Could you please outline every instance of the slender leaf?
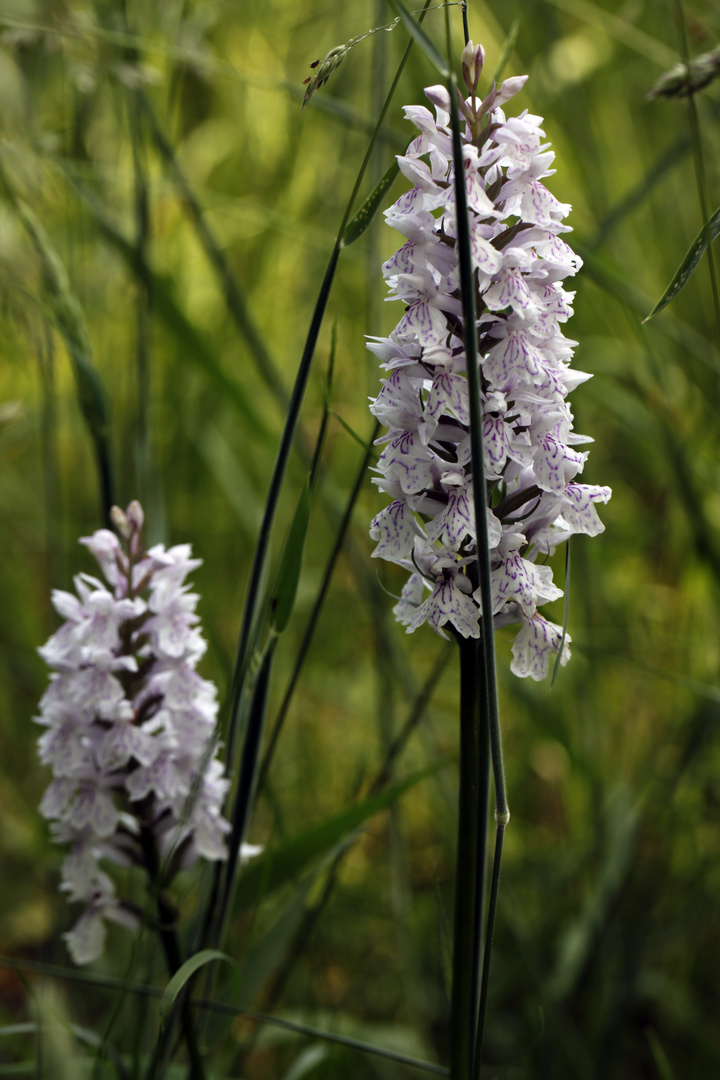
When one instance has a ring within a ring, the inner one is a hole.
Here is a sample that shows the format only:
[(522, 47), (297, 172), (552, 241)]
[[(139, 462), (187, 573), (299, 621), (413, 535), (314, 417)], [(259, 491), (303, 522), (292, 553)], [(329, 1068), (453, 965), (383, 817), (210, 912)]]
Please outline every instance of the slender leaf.
[(240, 988), (237, 1003), (240, 1007), (250, 1004), (282, 959), (304, 915), (308, 893), (316, 878), (312, 875), (296, 891), (278, 918), (267, 933), (249, 948), (240, 968)]
[(277, 580), (271, 601), (271, 609), (270, 626), (275, 633), (280, 634), (286, 629), (294, 606), (300, 574), (305, 540), (310, 517), (311, 497), (309, 474), (305, 482), (292, 522), (283, 554)]
[(398, 14), (411, 37), (423, 51), (443, 79), (448, 79), (450, 74), (447, 62), (435, 47), (419, 24), (405, 6), (401, 0), (388, 0), (389, 4)]
[(699, 233), (693, 242), (661, 298), (642, 323), (646, 323), (657, 314), (673, 300), (685, 286), (697, 267), (709, 243), (713, 242), (720, 234), (720, 207), (709, 218), (706, 226)]
[(163, 994), (160, 1006), (160, 1014), (161, 1024), (163, 1028), (167, 1023), (174, 1004), (180, 992), (185, 985), (200, 968), (214, 961), (223, 961), (237, 967), (236, 961), (222, 951), (215, 949), (204, 949), (190, 957), (175, 973), (168, 983)]
[(350, 832), (358, 828), (380, 811), (385, 809), (408, 790), (446, 766), (452, 759), (448, 757), (432, 764), (391, 787), (383, 793), (358, 803), (302, 832), (255, 860), (240, 879), (235, 901), (236, 908), (242, 910), (253, 907), (261, 894), (270, 893), (297, 876), (314, 860), (330, 851)]
[(399, 166), (395, 159), (365, 201), (362, 206), (349, 222), (342, 235), (341, 246), (346, 247), (355, 242), (367, 229), (371, 223), (385, 195), (399, 173)]

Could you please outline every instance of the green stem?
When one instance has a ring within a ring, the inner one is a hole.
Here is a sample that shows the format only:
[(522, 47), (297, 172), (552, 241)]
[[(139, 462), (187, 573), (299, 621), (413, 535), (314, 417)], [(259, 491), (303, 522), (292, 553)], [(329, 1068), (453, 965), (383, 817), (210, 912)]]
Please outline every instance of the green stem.
[[(140, 844), (143, 852), (145, 868), (149, 878), (151, 890), (155, 893), (158, 922), (157, 929), (165, 957), (170, 978), (182, 967), (183, 957), (176, 926), (177, 912), (162, 891), (162, 877), (159, 853), (151, 828), (144, 826), (140, 833)], [(203, 1061), (199, 1050), (189, 996), (190, 986), (189, 981), (181, 992), (174, 1013), (165, 1029), (160, 1034), (148, 1074), (154, 1080), (162, 1076), (170, 1050), (176, 1017), (180, 1016), (182, 1023), (182, 1036), (187, 1046), (190, 1064), (187, 1080), (205, 1080)]]
[[(486, 486), (483, 447), (483, 412), (479, 368), (476, 302), (476, 278), (473, 270), (465, 182), (465, 173), (457, 101), (457, 84), (451, 72), (448, 84), (450, 100), (457, 227), (457, 244), (462, 300), (464, 341), (470, 412), (470, 437), (482, 634), (479, 667), (483, 677), (478, 701), (482, 707), (483, 739), (489, 733), (496, 802), (496, 822), (504, 828), (509, 819), (503, 765), (495, 662), (490, 557), (487, 523)], [(479, 840), (479, 830), (487, 831), (487, 795), (482, 809), (479, 802), (475, 808), (476, 841), (475, 852), (475, 921), (481, 919), (482, 892), (478, 891), (484, 881), (485, 851)], [(479, 1070), (482, 1050), (482, 1031), (476, 1028), (478, 1012), (476, 1007), (472, 1013), (473, 1035), (470, 1066), (466, 1065), (464, 1057), (450, 1070), (454, 1080), (465, 1080), (464, 1068)], [(478, 1004), (465, 999), (465, 989), (462, 983), (457, 990), (463, 997), (460, 1005), (455, 1002), (456, 990), (453, 986), (453, 1011)], [(456, 926), (455, 949), (459, 948), (457, 936), (465, 933), (465, 926)], [(489, 972), (489, 952), (482, 974), (485, 981)], [(492, 936), (488, 927), (486, 951), (492, 947)], [(480, 932), (473, 934), (473, 944), (479, 949)], [(453, 1047), (453, 1054), (464, 1054), (466, 1049)], [(458, 844), (458, 863), (462, 860), (463, 848)], [(468, 827), (459, 822), (459, 837)], [(486, 1008), (487, 986), (486, 987), (482, 1008)], [(456, 905), (463, 903), (462, 898), (456, 898)], [(460, 813), (465, 812), (461, 802)], [(461, 746), (464, 735), (461, 729)], [(461, 776), (464, 768), (461, 760)], [(475, 964), (477, 953), (472, 957)]]
[(490, 966), (500, 873), (504, 837), (504, 833), (506, 825), (498, 822), (496, 826), (496, 834), (485, 938), (483, 954), (482, 972), (473, 1075), (473, 1080), (480, 1080), (480, 1074), (485, 1021), (486, 1016)]
[[(160, 922), (159, 934), (165, 955), (169, 974), (171, 978), (181, 966), (183, 961), (177, 932), (172, 924), (175, 917), (174, 911), (160, 892), (157, 898), (158, 915)], [(182, 1022), (182, 1034), (187, 1046), (190, 1062), (188, 1080), (205, 1080), (204, 1066), (197, 1042), (190, 1001), (187, 991), (182, 991), (178, 1009)]]
[(470, 1080), (475, 1052), (475, 1034), (478, 1003), (478, 908), (482, 908), (482, 895), (478, 878), (478, 854), (480, 839), (481, 806), (488, 807), (489, 765), (487, 753), (482, 750), (479, 720), (479, 698), (484, 696), (478, 678), (478, 642), (474, 639), (459, 639), (461, 692), (460, 709), (460, 768), (458, 810), (458, 834), (456, 862), (451, 1021), (451, 1080)]

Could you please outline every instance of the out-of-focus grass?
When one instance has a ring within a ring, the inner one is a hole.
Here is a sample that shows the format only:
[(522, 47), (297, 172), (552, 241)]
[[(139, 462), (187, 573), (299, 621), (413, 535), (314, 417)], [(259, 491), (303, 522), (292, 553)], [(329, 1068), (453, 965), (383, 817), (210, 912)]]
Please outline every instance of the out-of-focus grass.
[[(586, 257), (569, 334), (580, 342), (575, 364), (596, 376), (571, 398), (578, 429), (596, 438), (584, 477), (614, 487), (602, 538), (574, 544), (570, 628), (575, 656), (552, 690), (510, 679), (508, 639), (498, 641), (511, 823), (507, 833), (487, 1036), (488, 1059), (519, 1077), (656, 1078), (659, 1045), (675, 1076), (713, 1076), (720, 1064), (716, 967), (720, 904), (719, 667), (720, 506), (717, 337), (705, 265), (666, 311), (641, 327), (700, 226), (685, 102), (644, 99), (646, 91), (681, 52), (671, 4), (578, 0), (508, 0), (503, 6), (470, 3), (471, 30), (493, 67), (514, 17), (521, 29), (505, 74), (530, 73), (522, 105), (542, 114), (558, 160), (552, 191), (573, 204), (573, 239)], [(238, 326), (137, 95), (146, 95), (284, 388), (290, 390), (325, 263), (378, 105), (368, 77), (382, 45), (390, 73), (405, 43), (401, 28), (358, 45), (302, 112), (299, 104), (310, 61), (392, 15), (373, 3), (321, 8), (304, 3), (127, 5), (127, 34), (120, 3), (28, 3), (4, 5), (0, 68), (3, 168), (49, 233), (84, 312), (96, 363), (110, 397), (120, 500), (142, 493), (158, 540), (190, 540), (205, 564), (195, 576), (211, 647), (202, 672), (227, 686), (253, 541), (283, 419), (283, 405), (259, 371), (251, 337)], [(4, 409), (0, 426), (1, 636), (0, 702), (2, 706), (0, 938), (5, 952), (65, 961), (59, 935), (70, 919), (56, 884), (60, 855), (35, 811), (48, 777), (35, 761), (33, 716), (46, 676), (35, 650), (55, 626), (48, 595), (89, 564), (75, 540), (100, 525), (97, 481), (64, 347), (31, 296), (43, 296), (40, 263), (8, 200), (0, 202), (0, 384)], [(337, 883), (287, 981), (257, 1000), (311, 1018), (333, 1010), (389, 1044), (392, 1029), (418, 1053), (447, 1052), (447, 1008), (442, 975), (438, 892), (451, 912), (455, 783), (447, 770), (406, 796), (393, 816), (376, 819), (344, 861)], [(375, 595), (376, 574), (392, 592), (399, 581), (370, 560), (366, 525), (380, 503), (367, 483), (251, 828), (251, 840), (267, 843), (336, 811), (371, 780), (443, 644), (426, 631), (407, 638), (392, 625), (391, 599)], [(377, 390), (378, 371), (362, 336), (389, 332), (398, 312), (382, 308), (379, 263), (398, 242), (382, 225), (344, 254), (329, 311), (339, 322), (332, 408), (363, 438), (371, 432), (366, 395)], [(278, 652), (269, 716), (278, 706), (333, 538), (333, 512), (350, 486), (362, 451), (333, 421), (310, 528), (296, 612)], [(448, 668), (400, 764), (408, 772), (457, 746), (457, 672)], [(386, 131), (377, 176), (410, 135), (399, 105), (418, 101), (434, 74), (413, 54)], [(697, 97), (710, 209), (720, 204), (717, 156), (718, 90), (714, 83)], [(247, 1076), (283, 1075), (302, 1044), (262, 1037), (244, 1063)], [(331, 331), (327, 321), (301, 423), (308, 445), (319, 424)], [(409, 1071), (332, 1051), (312, 1075), (411, 1075)], [(720, 18), (711, 3), (685, 3), (692, 53), (716, 44)], [(238, 954), (280, 913), (282, 896), (262, 908), (253, 927), (238, 919), (229, 946)], [(108, 1013), (109, 1001), (72, 989), (73, 1020), (91, 1026)], [(10, 1023), (26, 1012), (23, 985), (0, 976), (2, 1018)], [(305, 477), (299, 455), (292, 464), (278, 532), (279, 547)], [(140, 387), (146, 386), (147, 459), (139, 461)], [(425, 26), (441, 42), (442, 15), (434, 13)], [(105, 218), (126, 242), (126, 255), (103, 227)], [(249, 1037), (246, 1026), (233, 1025), (233, 1046)], [(147, 219), (137, 209), (142, 185), (147, 187)], [(124, 947), (119, 931), (108, 964)]]

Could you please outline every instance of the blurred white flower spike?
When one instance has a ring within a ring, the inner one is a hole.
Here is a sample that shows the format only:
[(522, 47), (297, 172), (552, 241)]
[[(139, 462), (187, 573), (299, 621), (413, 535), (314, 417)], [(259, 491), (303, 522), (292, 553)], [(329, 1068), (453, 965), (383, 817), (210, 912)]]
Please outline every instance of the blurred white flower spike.
[(143, 512), (138, 502), (132, 502), (126, 512), (114, 507), (112, 517), (121, 539), (105, 528), (82, 540), (99, 563), (106, 583), (83, 572), (75, 578), (76, 595), (55, 590), (51, 602), (65, 622), (38, 652), (53, 670), (36, 721), (46, 728), (39, 740), (39, 759), (52, 768), (54, 777), (41, 802), (41, 813), (50, 820), (55, 841), (72, 845), (63, 867), (61, 888), (85, 909), (66, 940), (73, 960), (80, 965), (97, 959), (103, 951), (107, 918), (134, 927), (138, 919), (117, 896), (112, 878), (101, 868), (101, 862), (144, 866), (154, 887), (165, 887), (179, 869), (187, 868), (199, 858), (226, 859), (225, 837), (230, 828), (221, 811), (229, 783), (216, 756), (216, 688), (194, 670), (206, 647), (195, 610), (198, 597), (185, 582), (186, 575), (201, 565), (187, 545), (144, 549), (142, 539)]
[[(477, 333), (495, 627), (519, 622), (511, 669), (516, 675), (540, 680), (548, 674), (549, 659), (560, 647), (562, 629), (544, 619), (537, 607), (562, 595), (543, 560), (574, 533), (599, 534), (603, 529), (595, 507), (611, 498), (610, 488), (577, 483), (588, 454), (574, 448), (593, 440), (575, 433), (566, 395), (589, 376), (570, 367), (575, 344), (560, 329), (572, 314), (573, 295), (560, 284), (580, 268), (581, 260), (560, 236), (571, 229), (563, 222), (571, 207), (558, 201), (543, 184), (554, 158), (541, 128), (542, 118), (527, 112), (508, 119), (501, 106), (521, 90), (527, 77), (509, 78), (482, 100), (475, 96), (485, 54), (470, 42), (463, 53), (463, 74), (471, 96), (459, 102), (472, 257), (477, 286)], [(406, 310), (390, 337), (371, 339), (369, 346), (388, 374), (371, 410), (387, 429), (374, 483), (393, 500), (372, 522), (373, 555), (395, 562), (412, 572), (394, 612), (410, 633), (426, 621), (440, 634), (447, 623), (462, 637), (480, 636), (480, 604), (469, 429), (470, 417), (458, 255), (449, 92), (441, 85), (425, 89), (436, 116), (423, 106), (405, 107), (405, 114), (420, 132), (397, 163), (412, 185), (384, 215), (407, 242), (382, 266), (392, 299), (402, 300)], [(567, 635), (560, 663), (570, 658)]]

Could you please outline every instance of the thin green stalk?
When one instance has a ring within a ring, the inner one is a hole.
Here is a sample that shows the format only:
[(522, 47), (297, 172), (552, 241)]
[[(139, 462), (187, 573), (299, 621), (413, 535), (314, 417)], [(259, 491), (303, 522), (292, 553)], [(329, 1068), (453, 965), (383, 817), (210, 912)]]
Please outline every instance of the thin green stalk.
[(504, 836), (506, 825), (498, 822), (496, 826), (495, 849), (494, 853), (483, 954), (482, 973), (477, 1026), (476, 1049), (473, 1071), (473, 1080), (480, 1080), (483, 1039), (487, 1007), (490, 968), (493, 940)]
[[(177, 913), (162, 891), (162, 873), (160, 857), (154, 837), (150, 829), (143, 827), (140, 836), (146, 870), (150, 880), (150, 889), (154, 891), (158, 919), (157, 930), (165, 957), (168, 974), (171, 978), (183, 965), (183, 956), (176, 927)], [(148, 1071), (148, 1080), (158, 1080), (163, 1074), (172, 1050), (172, 1043), (175, 1027), (174, 1017), (180, 1017), (182, 1024), (182, 1036), (187, 1046), (190, 1063), (188, 1080), (205, 1080), (203, 1060), (199, 1050), (189, 996), (189, 984), (179, 997), (173, 1018), (159, 1037)]]
[(482, 628), (490, 628), (481, 635), (486, 681), (487, 706), (490, 725), (492, 758), (498, 816), (506, 823), (509, 817), (502, 760), (494, 644), (489, 546), (487, 524), (486, 487), (482, 435), (483, 414), (477, 348), (476, 308), (475, 303), (476, 281), (472, 264), (460, 129), (456, 98), (457, 84), (452, 74), (449, 81), (458, 236), (458, 248), (464, 327), (464, 339), (470, 411), (470, 437), (482, 622)]
[[(247, 731), (238, 775), (237, 792), (232, 821), (232, 830), (228, 848), (228, 864), (233, 866), (237, 864), (248, 824), (256, 786), (257, 762), (262, 742), (268, 692), (277, 637), (273, 635), (267, 645), (262, 665), (255, 684), (252, 704), (248, 719)], [(225, 880), (225, 891), (221, 899), (222, 920), (219, 927), (218, 940), (222, 940), (229, 915), (231, 897), (236, 875), (228, 873)]]
[[(504, 827), (509, 819), (503, 768), (495, 662), (489, 540), (488, 542), (486, 492), (482, 431), (483, 415), (477, 349), (476, 280), (472, 264), (464, 168), (457, 102), (457, 83), (451, 71), (448, 84), (450, 98), (459, 263), (464, 329), (464, 340), (470, 411), (470, 437), (481, 614), (481, 684), (478, 704), (481, 711), (481, 731), (489, 730), (496, 803), (496, 822)], [(458, 865), (465, 859), (476, 858), (475, 877), (476, 884), (474, 922), (479, 927), (483, 897), (479, 889), (484, 881), (486, 854), (485, 844), (480, 841), (480, 830), (487, 832), (487, 798), (481, 798), (474, 809), (477, 816), (473, 846), (462, 847), (461, 838), (470, 844), (471, 829), (460, 821), (459, 826)], [(483, 1028), (476, 1028), (478, 1019), (477, 1002), (468, 993), (466, 985), (468, 973), (463, 971), (462, 980), (456, 992), (454, 971), (453, 996), (453, 1012), (472, 1007), (473, 1038), (469, 1065), (461, 1055), (451, 1070), (453, 1077), (461, 1080), (480, 1069)], [(479, 953), (475, 953), (465, 962), (477, 972)], [(455, 949), (459, 949), (456, 935), (468, 933), (462, 922), (455, 930)], [(472, 938), (475, 949), (480, 949), (479, 930)], [(462, 1019), (452, 1023), (465, 1034)], [(453, 1045), (453, 1053), (464, 1055), (466, 1047), (456, 1049)], [(486, 948), (491, 948), (491, 936), (486, 935)], [(461, 719), (461, 744), (464, 736)], [(464, 767), (461, 754), (461, 778)]]
[(460, 752), (458, 814), (458, 835), (456, 857), (451, 1026), (451, 1048), (450, 1063), (452, 1080), (470, 1080), (475, 1053), (478, 1000), (478, 907), (482, 907), (482, 882), (478, 880), (478, 845), (482, 843), (479, 832), (481, 825), (481, 805), (487, 810), (489, 787), (489, 758), (481, 749), (479, 698), (483, 695), (479, 669), (479, 648), (477, 640), (460, 638)]

